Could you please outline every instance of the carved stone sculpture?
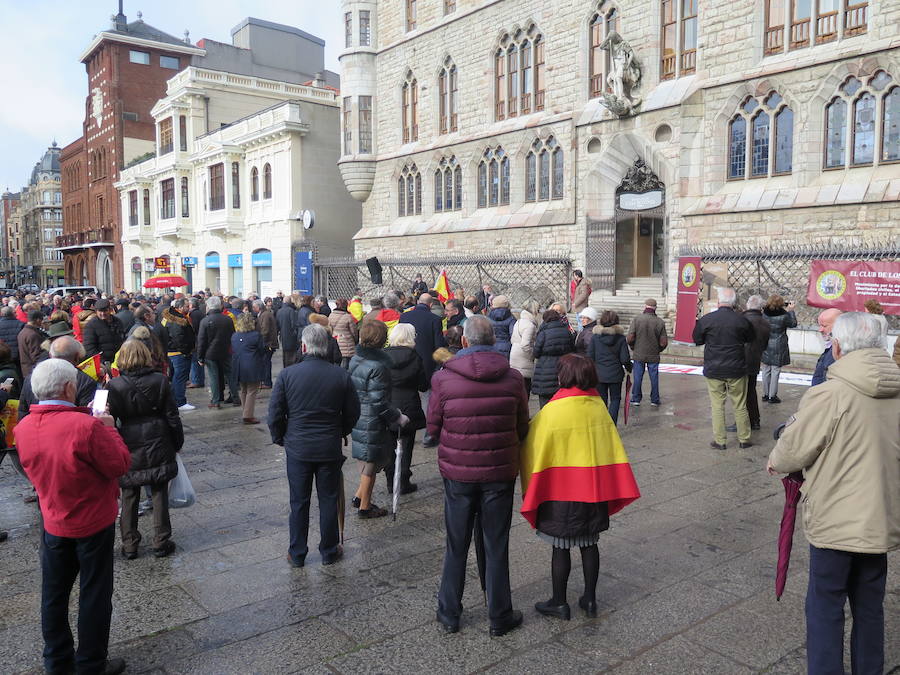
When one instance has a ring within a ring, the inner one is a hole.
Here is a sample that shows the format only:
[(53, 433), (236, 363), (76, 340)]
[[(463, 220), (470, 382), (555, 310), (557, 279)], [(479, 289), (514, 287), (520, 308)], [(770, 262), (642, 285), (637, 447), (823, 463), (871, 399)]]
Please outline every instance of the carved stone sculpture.
[(604, 92), (601, 96), (604, 105), (616, 116), (622, 117), (634, 114), (642, 99), (634, 95), (634, 90), (638, 88), (642, 75), (641, 68), (630, 45), (614, 29), (600, 45), (600, 49), (609, 52), (611, 68), (606, 80), (612, 93)]

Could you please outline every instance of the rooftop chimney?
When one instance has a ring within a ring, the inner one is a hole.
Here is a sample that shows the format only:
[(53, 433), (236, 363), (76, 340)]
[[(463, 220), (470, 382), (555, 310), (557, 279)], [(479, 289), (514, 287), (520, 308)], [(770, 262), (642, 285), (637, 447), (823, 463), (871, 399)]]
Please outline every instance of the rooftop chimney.
[(127, 19), (123, 12), (123, 0), (119, 0), (118, 5), (118, 14), (116, 14), (113, 20), (115, 30), (123, 31), (127, 30)]
[(324, 78), (324, 73), (320, 71), (315, 73), (313, 81), (313, 86), (317, 88), (326, 88), (326, 82)]

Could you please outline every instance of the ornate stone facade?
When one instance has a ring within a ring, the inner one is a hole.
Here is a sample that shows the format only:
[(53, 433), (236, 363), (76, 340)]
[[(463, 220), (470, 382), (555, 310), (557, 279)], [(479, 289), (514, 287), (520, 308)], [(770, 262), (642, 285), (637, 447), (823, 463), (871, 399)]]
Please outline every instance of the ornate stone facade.
[[(442, 2), (418, 0), (415, 29), (406, 31), (405, 3), (345, 0), (342, 7), (352, 20), (347, 49), (341, 54), (345, 131), (341, 171), (352, 194), (363, 201), (363, 227), (356, 236), (356, 257), (437, 254), (443, 250), (524, 253), (550, 250), (568, 253), (577, 267), (594, 268), (588, 223), (615, 220), (617, 268), (609, 293), (631, 277), (657, 276), (672, 308), (680, 246), (716, 242), (762, 247), (781, 242), (827, 243), (852, 240), (861, 244), (898, 235), (900, 166), (881, 150), (897, 139), (897, 122), (886, 94), (900, 82), (900, 3), (870, 0), (861, 14), (844, 6), (833, 16), (812, 17), (809, 44), (772, 50), (765, 2), (638, 0), (461, 0), (445, 16)], [(610, 65), (592, 51), (593, 37), (615, 29), (630, 46), (643, 76), (631, 95), (641, 103), (634, 113), (620, 117), (609, 110), (591, 81), (607, 82)], [(826, 107), (850, 76), (869, 88), (880, 70), (891, 79), (874, 94), (873, 119), (846, 120), (842, 129), (846, 167), (825, 170)], [(507, 79), (511, 70), (505, 49), (521, 35), (542, 47), (514, 63), (517, 76), (542, 61), (541, 83), (528, 79), (529, 112), (500, 120), (496, 57), (502, 49)], [(664, 184), (663, 223), (642, 226), (640, 213), (620, 210), (618, 196), (625, 176), (640, 160)], [(561, 192), (543, 200), (530, 185), (529, 152), (552, 137), (562, 151)], [(487, 149), (500, 147), (509, 159), (508, 200), (479, 199), (479, 165)], [(438, 209), (435, 175), (442, 160), (454, 157), (462, 169), (461, 202), (453, 210)], [(456, 130), (441, 134), (447, 99), (439, 73), (448, 61), (456, 68)], [(414, 165), (422, 178), (413, 188), (413, 210), (399, 208), (402, 172)], [(663, 52), (666, 13), (671, 8), (679, 37), (675, 52)], [(871, 161), (855, 165), (849, 157), (857, 140), (877, 146)], [(413, 77), (416, 84), (416, 109), (413, 113), (401, 87)], [(404, 142), (404, 115), (414, 115), (415, 139)], [(362, 45), (358, 28), (362, 12), (368, 12), (368, 44)], [(372, 135), (365, 152), (359, 153), (359, 133)], [(746, 117), (743, 144), (740, 137), (740, 114)], [(372, 113), (360, 113), (360, 97), (372, 97), (362, 102)], [(594, 32), (598, 17), (608, 23)]]

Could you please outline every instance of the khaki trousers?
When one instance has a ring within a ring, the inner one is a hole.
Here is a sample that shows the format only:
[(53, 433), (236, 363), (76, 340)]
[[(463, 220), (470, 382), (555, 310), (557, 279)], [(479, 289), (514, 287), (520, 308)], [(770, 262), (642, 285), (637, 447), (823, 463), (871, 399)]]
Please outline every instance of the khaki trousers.
[(730, 400), (734, 412), (737, 429), (738, 441), (742, 443), (749, 442), (751, 435), (750, 422), (747, 407), (747, 378), (745, 377), (722, 379), (706, 378), (711, 406), (713, 432), (716, 443), (723, 445), (727, 442), (725, 415), (725, 406), (726, 398)]
[(261, 383), (257, 382), (250, 383), (242, 382), (240, 385), (240, 393), (242, 405), (242, 413), (244, 419), (255, 418), (255, 408), (257, 396), (259, 392)]

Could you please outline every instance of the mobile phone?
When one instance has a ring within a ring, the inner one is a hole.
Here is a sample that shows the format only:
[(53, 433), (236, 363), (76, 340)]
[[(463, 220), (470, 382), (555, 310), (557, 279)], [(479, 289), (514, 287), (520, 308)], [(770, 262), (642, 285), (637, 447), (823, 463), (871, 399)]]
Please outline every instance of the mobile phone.
[(15, 382), (14, 378), (10, 377), (8, 379), (7, 377), (3, 384), (6, 385), (11, 385)]
[(92, 413), (95, 415), (105, 415), (109, 391), (104, 389), (98, 389), (95, 394), (92, 404)]

